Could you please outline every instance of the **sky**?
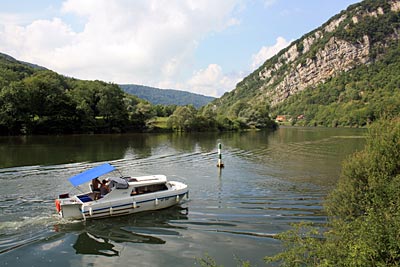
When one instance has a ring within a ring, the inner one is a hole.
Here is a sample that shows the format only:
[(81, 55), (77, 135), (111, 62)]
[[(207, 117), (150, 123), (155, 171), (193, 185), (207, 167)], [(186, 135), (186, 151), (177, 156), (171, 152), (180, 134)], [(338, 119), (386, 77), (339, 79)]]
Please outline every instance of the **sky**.
[(65, 76), (88, 80), (98, 80), (121, 84), (136, 84), (168, 89), (177, 89), (210, 96), (219, 97), (225, 93), (234, 89), (236, 84), (256, 69), (268, 59), (297, 39), (321, 25), (330, 18), (359, 0), (63, 0), (0, 0), (0, 51), (17, 59), (43, 66)]

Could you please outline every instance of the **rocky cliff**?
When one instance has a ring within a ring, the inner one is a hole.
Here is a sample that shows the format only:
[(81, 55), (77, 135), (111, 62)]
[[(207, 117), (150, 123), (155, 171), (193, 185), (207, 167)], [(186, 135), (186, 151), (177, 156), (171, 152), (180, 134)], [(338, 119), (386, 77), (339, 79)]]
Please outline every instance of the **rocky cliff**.
[[(360, 64), (364, 64), (370, 61), (369, 53), (370, 47), (370, 42), (368, 36), (364, 36), (362, 42), (354, 44), (332, 37), (324, 47), (316, 53), (315, 58), (306, 58), (305, 63), (299, 63), (285, 73), (283, 80), (276, 85), (272, 90), (268, 90), (269, 86), (274, 83), (277, 77), (272, 77), (270, 69), (265, 69), (259, 72), (261, 79), (264, 80), (270, 79), (267, 83), (260, 88), (261, 91), (265, 92), (265, 96), (269, 99), (272, 106), (283, 101), (290, 96), (310, 86), (314, 86), (322, 82), (336, 74), (343, 71), (347, 71)], [(295, 53), (290, 55), (290, 58), (298, 58), (300, 53), (296, 51)], [(296, 43), (288, 52), (298, 49)], [(307, 38), (303, 42), (307, 42)]]
[[(354, 43), (331, 35), (340, 27), (346, 30), (361, 22), (366, 17), (378, 18), (380, 16), (384, 16), (385, 12), (382, 6), (378, 6), (375, 10), (365, 10), (361, 8), (357, 8), (349, 14), (343, 14), (339, 18), (331, 20), (327, 25), (317, 30), (308, 36), (291, 45), (283, 54), (278, 57), (278, 63), (271, 66), (262, 68), (258, 73), (260, 79), (266, 81), (260, 88), (260, 90), (270, 102), (273, 106), (285, 100), (291, 95), (303, 90), (308, 87), (313, 86), (325, 81), (335, 75), (344, 71), (347, 71), (361, 64), (366, 64), (373, 60), (371, 57), (371, 43), (370, 38), (367, 34), (363, 35), (361, 39)], [(281, 77), (275, 76), (272, 74), (278, 72), (281, 67), (285, 65), (280, 62), (285, 62), (292, 65), (283, 73), (283, 80), (277, 83), (274, 82)], [(381, 41), (381, 46), (389, 40), (399, 39), (399, 28), (394, 28), (394, 34), (387, 37)], [(390, 11), (399, 12), (400, 8), (400, 1), (389, 1)], [(320, 48), (312, 55), (308, 52), (319, 42), (324, 42), (325, 36), (331, 36)], [(303, 62), (298, 62), (300, 58)], [(307, 55), (302, 58), (301, 55)]]
[[(247, 77), (231, 92), (226, 94), (220, 99), (213, 102), (213, 110), (230, 110), (231, 115), (239, 117), (244, 114), (253, 113), (248, 110), (257, 105), (269, 105), (272, 109), (276, 106), (284, 104), (287, 99), (305, 90), (314, 88), (337, 76), (363, 65), (374, 64), (387, 52), (387, 48), (399, 42), (400, 36), (400, 0), (367, 0), (360, 3), (352, 5), (348, 9), (333, 17), (320, 27), (298, 39), (271, 59), (267, 60), (261, 67)], [(242, 110), (238, 110), (239, 103)]]

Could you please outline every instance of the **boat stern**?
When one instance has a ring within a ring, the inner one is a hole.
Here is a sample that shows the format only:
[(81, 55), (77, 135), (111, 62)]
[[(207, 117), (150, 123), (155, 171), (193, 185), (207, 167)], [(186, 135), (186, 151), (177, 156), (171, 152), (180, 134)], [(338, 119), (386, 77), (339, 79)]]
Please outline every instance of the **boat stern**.
[(55, 201), (56, 210), (61, 217), (65, 219), (83, 219), (83, 216), (81, 210), (82, 202), (77, 199), (74, 197), (69, 197), (68, 193), (63, 195), (60, 195)]

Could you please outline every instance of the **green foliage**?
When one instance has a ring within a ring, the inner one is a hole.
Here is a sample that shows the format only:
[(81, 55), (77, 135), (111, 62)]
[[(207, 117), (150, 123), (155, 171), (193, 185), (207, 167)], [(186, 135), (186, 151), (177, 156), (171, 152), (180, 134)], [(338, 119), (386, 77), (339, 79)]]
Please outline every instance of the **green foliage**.
[[(388, 35), (395, 34), (400, 25), (400, 14), (397, 12), (391, 11), (388, 1), (378, 0), (366, 0), (368, 1), (363, 1), (361, 10), (365, 10), (367, 12), (372, 12), (377, 10), (381, 7), (385, 15), (375, 16), (364, 15), (356, 14), (357, 9), (353, 9), (348, 15), (348, 22), (346, 27), (343, 26), (339, 28), (336, 34), (337, 37), (348, 41), (354, 43), (361, 40), (364, 36), (368, 36), (372, 44), (382, 42)], [(361, 19), (356, 23), (355, 23), (349, 19), (356, 15)]]
[[(135, 96), (124, 93), (117, 85), (98, 81), (85, 81), (65, 77), (51, 71), (20, 62), (0, 53), (0, 123), (0, 134), (55, 134), (78, 133), (107, 133), (133, 131), (169, 130), (180, 131), (214, 131), (237, 130), (249, 127), (240, 119), (229, 119), (224, 116), (218, 116), (210, 110), (206, 112), (196, 110), (194, 106), (160, 105), (153, 105)], [(248, 111), (254, 125), (262, 127), (269, 127), (270, 121), (265, 109), (261, 109), (256, 113), (247, 110), (237, 110), (241, 115)], [(170, 117), (163, 125), (162, 130), (152, 119), (156, 117)], [(190, 97), (194, 94), (179, 92)], [(179, 98), (178, 94), (173, 95)]]
[(304, 120), (295, 122), (300, 125), (313, 126), (321, 125), (330, 127), (343, 126), (362, 127), (382, 117), (396, 117), (400, 112), (400, 77), (397, 72), (400, 68), (400, 44), (397, 43), (388, 48), (385, 56), (379, 61), (373, 64), (360, 66), (360, 67), (340, 75), (314, 88), (307, 89), (300, 93), (289, 98), (284, 102), (277, 106), (272, 111), (273, 115), (286, 114), (294, 118), (302, 114), (306, 117)]
[(390, 121), (379, 121), (370, 128), (365, 149), (348, 159), (343, 165), (343, 169), (337, 186), (328, 197), (325, 205), (325, 209), (329, 217), (329, 223), (326, 231), (309, 224), (300, 224), (290, 231), (278, 236), (283, 240), (286, 250), (278, 255), (266, 258), (268, 262), (281, 262), (283, 266), (400, 266), (400, 260), (400, 167), (400, 119), (395, 119)]
[(26, 111), (29, 110), (28, 98), (28, 93), (25, 89), (23, 83), (19, 82), (11, 82), (8, 86), (4, 87), (0, 92), (0, 106), (2, 107), (0, 110), (0, 128), (2, 132), (8, 131), (11, 133), (18, 133), (25, 130), (24, 125), (28, 124), (31, 119), (29, 115)]
[(170, 117), (167, 122), (168, 126), (174, 130), (177, 131), (191, 131), (192, 128), (195, 121), (196, 111), (194, 107), (190, 105), (191, 106), (182, 106), (178, 107)]
[[(216, 261), (211, 257), (208, 254), (204, 254), (206, 255), (202, 258), (196, 258), (196, 262), (200, 264), (200, 266), (205, 267), (223, 267), (223, 265), (218, 265)], [(251, 265), (249, 261), (244, 261), (237, 258), (236, 259), (237, 263), (237, 267), (251, 267)]]
[[(180, 131), (184, 132), (197, 131), (197, 132), (204, 131), (235, 131), (247, 129), (249, 128), (249, 123), (239, 118), (231, 119), (223, 115), (219, 115), (209, 110), (202, 110), (198, 111), (191, 105), (187, 106), (181, 106), (177, 107), (173, 114), (168, 118), (167, 123), (168, 127), (175, 131)], [(262, 113), (255, 115), (255, 119), (258, 124), (253, 127), (260, 126), (265, 127), (274, 128), (275, 123), (270, 120), (268, 114)], [(268, 119), (264, 120), (265, 116)], [(265, 110), (262, 111), (266, 112)]]
[(216, 261), (211, 257), (207, 254), (202, 258), (199, 258), (195, 260), (201, 265), (199, 266), (206, 267), (224, 267), (221, 265), (217, 265)]
[(164, 105), (169, 106), (174, 105), (183, 106), (188, 105), (192, 105), (196, 108), (200, 108), (215, 99), (214, 97), (206, 96), (192, 93), (184, 91), (167, 89), (160, 89), (146, 86), (130, 84), (120, 85), (120, 86), (124, 91), (128, 93), (136, 96), (142, 99), (144, 99), (155, 105)]
[(156, 112), (156, 116), (163, 117), (168, 117), (173, 114), (177, 107), (177, 105), (163, 105), (159, 104), (154, 106), (154, 111)]
[(4, 54), (0, 53), (0, 88), (1, 88), (5, 86), (14, 81), (19, 81), (26, 77), (30, 76), (31, 75), (35, 72), (35, 69), (31, 67), (27, 66), (23, 64), (19, 64), (15, 59)]
[(151, 105), (131, 96), (127, 96), (117, 85), (96, 81), (82, 81), (65, 77), (43, 68), (34, 68), (27, 64), (23, 64), (11, 58), (1, 54), (0, 59), (0, 112), (0, 134), (47, 134), (70, 133), (122, 132), (132, 129), (143, 129), (146, 120), (155, 115)]
[(282, 233), (276, 237), (284, 242), (285, 251), (274, 256), (264, 258), (267, 263), (276, 262), (280, 262), (280, 266), (285, 267), (319, 266), (324, 266), (324, 264), (320, 264), (320, 256), (323, 243), (319, 237), (320, 236), (320, 232), (318, 228), (314, 227), (312, 223), (303, 222), (298, 224), (293, 224), (293, 229)]

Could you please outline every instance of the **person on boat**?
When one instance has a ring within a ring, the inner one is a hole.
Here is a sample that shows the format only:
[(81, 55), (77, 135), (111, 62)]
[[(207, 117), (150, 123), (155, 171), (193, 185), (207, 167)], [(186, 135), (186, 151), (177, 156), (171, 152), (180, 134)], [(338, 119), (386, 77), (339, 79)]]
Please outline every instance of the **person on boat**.
[(107, 194), (108, 194), (110, 190), (109, 189), (109, 185), (108, 187), (107, 182), (105, 179), (103, 180), (102, 181), (100, 189), (100, 196), (103, 197)]
[(101, 193), (100, 191), (101, 183), (98, 178), (94, 178), (96, 179), (92, 179), (92, 190), (94, 194), (94, 200), (96, 200), (100, 197)]

